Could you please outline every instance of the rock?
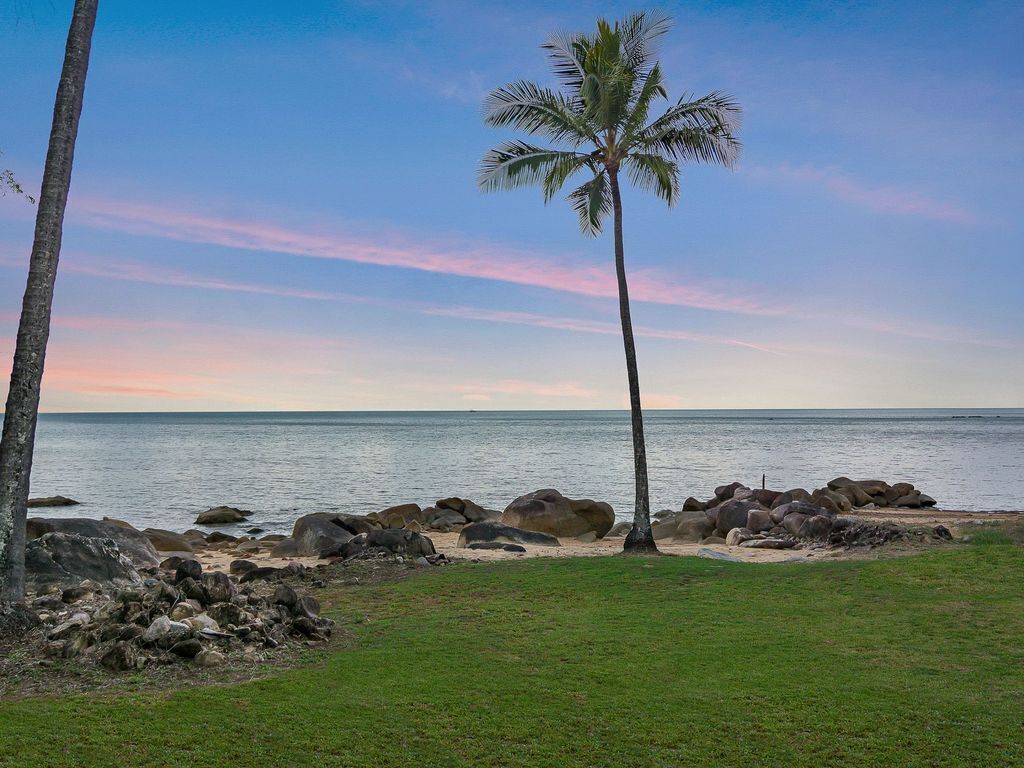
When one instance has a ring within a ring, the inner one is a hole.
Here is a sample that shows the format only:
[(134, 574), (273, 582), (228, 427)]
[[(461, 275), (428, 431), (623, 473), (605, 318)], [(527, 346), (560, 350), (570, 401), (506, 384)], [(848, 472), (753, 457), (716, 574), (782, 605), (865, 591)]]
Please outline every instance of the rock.
[(122, 554), (114, 540), (82, 536), (74, 533), (54, 532), (45, 534), (27, 543), (25, 555), (26, 582), (31, 591), (40, 592), (54, 586), (71, 587), (78, 586), (84, 578), (102, 584), (128, 586), (141, 583), (141, 577), (129, 559)]
[(531, 546), (560, 546), (558, 539), (554, 536), (546, 533), (522, 529), (492, 521), (469, 524), (462, 529), (457, 546), (463, 548), (473, 543), (480, 542), (498, 542)]
[(616, 523), (609, 531), (604, 538), (616, 537), (614, 538), (624, 537), (628, 534), (632, 527), (632, 522), (626, 521), (622, 521)]
[(67, 620), (59, 624), (47, 633), (47, 638), (51, 640), (61, 640), (73, 634), (83, 627), (91, 622), (91, 617), (87, 614), (83, 612), (76, 612)]
[(221, 627), (226, 627), (229, 625), (240, 626), (249, 622), (250, 618), (249, 614), (240, 606), (234, 603), (225, 602), (209, 606), (206, 611), (206, 615)]
[(673, 541), (686, 542), (699, 542), (713, 533), (715, 529), (715, 523), (702, 512), (687, 513), (679, 518), (675, 525), (672, 535)]
[(451, 510), (463, 516), (467, 522), (482, 522), (490, 520), (496, 520), (500, 518), (501, 512), (481, 507), (469, 499), (464, 499), (456, 497), (452, 497), (447, 499), (438, 500), (434, 506), (439, 509), (446, 509)]
[(715, 526), (716, 530), (725, 535), (734, 528), (745, 528), (751, 510), (764, 510), (763, 506), (751, 500), (729, 500), (724, 502), (718, 507)]
[(778, 495), (772, 503), (770, 507), (774, 508), (795, 501), (802, 501), (810, 503), (811, 499), (811, 494), (804, 489), (800, 488), (795, 488), (784, 492)]
[(592, 543), (596, 542), (598, 538), (596, 532), (597, 531), (588, 531), (579, 536), (575, 537), (575, 541), (582, 543)]
[(261, 566), (242, 574), (239, 578), (240, 584), (266, 579), (275, 578), (279, 575), (286, 572), (282, 569), (269, 566)]
[(245, 521), (246, 517), (252, 515), (251, 511), (236, 508), (227, 506), (217, 506), (200, 513), (195, 520), (195, 524), (208, 525), (216, 525), (240, 523)]
[(286, 584), (279, 584), (276, 588), (272, 599), (274, 604), (286, 606), (289, 610), (297, 603), (299, 597), (293, 588)]
[(296, 616), (303, 616), (307, 618), (314, 619), (318, 617), (320, 612), (320, 604), (314, 597), (307, 595), (303, 595), (297, 599), (296, 603), (292, 606), (292, 613)]
[(169, 647), (170, 652), (184, 658), (193, 658), (203, 651), (202, 644), (199, 639), (189, 638), (177, 642)]
[(397, 529), (402, 528), (409, 522), (413, 520), (423, 523), (422, 510), (418, 504), (410, 503), (390, 507), (377, 513), (379, 519), (383, 528), (392, 528)]
[(219, 531), (215, 531), (210, 533), (206, 540), (207, 544), (232, 543), (238, 541), (238, 537)]
[(227, 658), (221, 653), (215, 650), (210, 649), (206, 649), (198, 653), (194, 658), (194, 662), (202, 667), (215, 667), (223, 665)]
[(238, 559), (232, 561), (229, 565), (229, 573), (233, 575), (242, 575), (258, 568), (257, 564), (249, 560), (243, 559)]
[(556, 490), (544, 489), (517, 498), (509, 504), (501, 515), (500, 522), (505, 525), (517, 528), (551, 534), (552, 536), (576, 537), (593, 530), (599, 538), (607, 534), (615, 522), (614, 512), (608, 504), (587, 499), (575, 500), (565, 497)]
[(785, 516), (783, 522), (783, 526), (789, 534), (796, 536), (800, 533), (801, 527), (805, 521), (812, 518), (808, 515), (797, 512), (793, 512)]
[(156, 551), (161, 552), (185, 552), (189, 553), (193, 551), (191, 542), (186, 538), (180, 534), (170, 531), (152, 528), (146, 528), (142, 532), (150, 542)]
[(845, 496), (854, 506), (861, 507), (873, 502), (873, 499), (860, 485), (846, 477), (839, 477), (828, 482), (827, 487)]
[(378, 529), (382, 526), (377, 522), (372, 521), (368, 516), (351, 515), (342, 513), (335, 513), (326, 516), (336, 525), (343, 528), (351, 533), (355, 536), (361, 534), (368, 533), (372, 530)]
[(395, 553), (414, 557), (419, 556), (432, 556), (436, 554), (432, 541), (428, 538), (416, 532), (399, 529), (383, 529), (372, 531), (366, 535), (366, 547), (380, 547)]
[(909, 495), (915, 491), (913, 484), (905, 482), (898, 482), (893, 484), (885, 494), (887, 501), (893, 501), (899, 497)]
[(787, 549), (795, 547), (797, 542), (793, 539), (773, 538), (766, 538), (762, 539), (751, 539), (743, 541), (738, 546), (748, 548), (782, 549)]
[(753, 532), (745, 528), (734, 528), (729, 531), (725, 538), (725, 542), (727, 546), (737, 546), (743, 542), (748, 540), (754, 538)]
[(773, 522), (779, 522), (785, 519), (786, 516), (793, 513), (798, 513), (810, 517), (823, 514), (827, 511), (813, 503), (798, 501), (793, 501), (775, 508), (771, 511)]
[(234, 583), (230, 580), (229, 576), (221, 572), (207, 572), (202, 575), (202, 584), (206, 597), (206, 603), (219, 603), (229, 601), (236, 593), (236, 589)]
[(707, 509), (707, 504), (691, 496), (685, 500), (682, 507), (682, 511), (703, 511)]
[(488, 542), (475, 542), (470, 544), (465, 548), (473, 550), (499, 550), (518, 553), (524, 553), (527, 551), (525, 547), (517, 544), (505, 543), (494, 541)]
[(61, 594), (61, 601), (66, 604), (72, 604), (80, 601), (85, 598), (95, 594), (96, 588), (89, 582), (85, 582), (81, 585), (68, 588), (63, 590)]
[(815, 490), (811, 495), (811, 503), (828, 510), (834, 514), (840, 514), (852, 510), (852, 504), (848, 498), (844, 495), (826, 488), (821, 488)]
[(732, 499), (736, 491), (740, 489), (745, 489), (750, 490), (746, 486), (738, 482), (734, 482), (727, 485), (720, 486), (715, 489), (714, 494), (715, 498), (720, 501), (726, 501)]
[(805, 520), (800, 526), (797, 534), (800, 538), (817, 539), (823, 539), (828, 537), (832, 530), (832, 523), (830, 517), (823, 515), (816, 515)]
[[(294, 524), (291, 538), (294, 543), (296, 554), (304, 556), (317, 556), (323, 551), (346, 543), (352, 539), (353, 535), (350, 531), (334, 522), (336, 515), (330, 514), (316, 513), (300, 517)], [(272, 548), (272, 553), (282, 550), (283, 541)]]
[(423, 511), (424, 522), (429, 529), (447, 532), (452, 530), (455, 527), (464, 525), (469, 522), (467, 518), (459, 512), (449, 509), (443, 509), (434, 507), (430, 507)]
[(697, 552), (697, 557), (731, 562), (743, 562), (742, 559), (714, 550), (706, 548), (700, 548)]
[(936, 505), (937, 501), (933, 498), (926, 494), (922, 493), (918, 496), (921, 507), (932, 507)]
[(781, 492), (768, 489), (754, 489), (751, 494), (750, 498), (770, 509), (774, 502), (781, 495)]
[(746, 528), (755, 533), (763, 532), (773, 527), (773, 523), (769, 509), (751, 509), (748, 513)]
[(177, 603), (173, 607), (168, 615), (172, 621), (183, 621), (186, 619), (193, 618), (198, 612), (190, 602), (186, 601)]
[(112, 671), (118, 672), (136, 669), (141, 666), (138, 654), (132, 642), (120, 641), (114, 643), (101, 657), (99, 661), (102, 666)]
[(725, 545), (727, 540), (723, 537), (715, 535), (711, 535), (702, 539), (699, 543), (707, 545)]
[(654, 539), (657, 541), (668, 539), (674, 536), (679, 523), (673, 518), (664, 520), (658, 521), (654, 521), (651, 526)]
[(414, 531), (418, 533), (423, 531), (424, 528), (418, 521), (414, 520), (408, 523), (404, 526), (406, 530)]
[(192, 631), (190, 626), (182, 622), (173, 621), (165, 615), (160, 615), (153, 621), (141, 636), (141, 642), (148, 644), (155, 644), (167, 648), (176, 643), (189, 637)]
[(80, 505), (80, 502), (64, 496), (57, 495), (57, 496), (37, 498), (29, 498), (26, 504), (27, 508), (34, 508), (57, 507)]
[(200, 613), (184, 621), (195, 631), (207, 631), (218, 632), (220, 629), (219, 624), (206, 613)]
[(135, 568), (156, 567), (161, 559), (146, 536), (128, 524), (107, 519), (103, 520), (96, 520), (85, 518), (30, 518), (26, 524), (26, 534), (29, 541), (53, 532), (76, 534), (86, 537), (113, 540), (121, 554), (127, 557)]
[(197, 581), (202, 577), (202, 566), (197, 560), (184, 560), (176, 567), (174, 579), (175, 584), (179, 584), (187, 578)]
[(274, 544), (270, 552), (272, 557), (278, 558), (295, 557), (299, 555), (298, 545), (292, 538), (286, 538)]

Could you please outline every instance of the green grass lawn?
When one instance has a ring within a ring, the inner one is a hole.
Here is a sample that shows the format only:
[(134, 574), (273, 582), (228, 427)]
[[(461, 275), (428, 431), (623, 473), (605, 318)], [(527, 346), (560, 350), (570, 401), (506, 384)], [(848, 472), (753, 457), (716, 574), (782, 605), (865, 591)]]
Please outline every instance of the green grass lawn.
[(690, 557), (543, 559), (436, 569), (400, 583), (335, 591), (325, 596), (334, 616), (357, 635), (351, 647), (332, 653), (325, 664), (282, 672), (268, 679), (224, 687), (195, 687), (174, 692), (31, 699), (0, 703), (0, 765), (23, 766), (711, 766), (1024, 766), (1024, 550), (1008, 544), (951, 549), (894, 560), (766, 565), (731, 564)]

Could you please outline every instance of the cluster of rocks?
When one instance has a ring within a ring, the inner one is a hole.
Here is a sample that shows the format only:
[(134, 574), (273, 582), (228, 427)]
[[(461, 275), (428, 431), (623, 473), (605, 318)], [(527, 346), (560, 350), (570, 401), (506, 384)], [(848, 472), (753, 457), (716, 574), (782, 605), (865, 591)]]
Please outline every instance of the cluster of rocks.
[[(519, 552), (524, 545), (560, 546), (559, 538), (572, 538), (582, 541), (593, 541), (606, 535), (614, 524), (614, 510), (607, 503), (584, 499), (571, 499), (552, 489), (544, 489), (516, 498), (502, 512), (484, 508), (469, 499), (454, 497), (439, 500), (432, 506), (422, 508), (417, 504), (403, 504), (365, 515), (354, 515), (339, 513), (316, 513), (300, 517), (295, 523), (290, 537), (277, 537), (269, 552), (273, 557), (352, 557), (360, 547), (386, 547), (396, 552), (429, 558), (434, 555), (433, 546), (421, 532), (460, 532), (459, 546), (476, 549), (501, 547)], [(266, 536), (249, 546), (260, 546), (276, 537)], [(394, 531), (403, 531), (399, 537)]]
[[(60, 581), (66, 583), (74, 571), (88, 569), (104, 581), (88, 578), (62, 588), (54, 581), (28, 604), (45, 630), (43, 655), (56, 658), (88, 658), (113, 671), (139, 669), (148, 664), (187, 661), (203, 666), (218, 666), (233, 652), (252, 662), (262, 660), (264, 652), (285, 645), (289, 639), (316, 643), (330, 637), (334, 622), (321, 616), (318, 600), (290, 583), (303, 576), (306, 567), (294, 562), (259, 579), (250, 578), (260, 569), (252, 561), (238, 560), (231, 563), (231, 575), (216, 571), (204, 572), (198, 560), (170, 557), (154, 568), (136, 569), (113, 540), (87, 537), (72, 533), (51, 532), (28, 544), (35, 551), (45, 551), (50, 561), (65, 574)], [(31, 570), (36, 585), (43, 574)], [(96, 571), (96, 564), (110, 565), (104, 570)]]
[[(656, 513), (652, 528), (656, 540), (711, 544), (715, 543), (754, 548), (789, 548), (797, 546), (800, 540), (831, 541), (834, 534), (852, 528), (854, 532), (835, 538), (836, 542), (847, 542), (863, 537), (873, 540), (879, 538), (862, 527), (854, 527), (860, 522), (849, 514), (855, 511), (894, 506), (918, 508), (935, 505), (935, 500), (917, 490), (909, 483), (889, 484), (883, 481), (871, 480), (854, 481), (843, 476), (829, 482), (827, 486), (810, 492), (801, 488), (780, 491), (765, 489), (752, 489), (738, 482), (717, 487), (708, 501), (688, 497), (679, 511), (666, 510)], [(618, 523), (609, 534), (625, 536), (631, 527), (629, 523)]]

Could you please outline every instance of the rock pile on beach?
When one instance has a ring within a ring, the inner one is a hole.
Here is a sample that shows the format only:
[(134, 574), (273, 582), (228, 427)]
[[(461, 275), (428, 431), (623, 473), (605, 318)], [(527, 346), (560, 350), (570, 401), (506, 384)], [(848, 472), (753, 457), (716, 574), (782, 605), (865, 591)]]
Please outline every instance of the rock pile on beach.
[[(198, 561), (172, 556), (156, 567), (130, 573), (125, 566), (115, 579), (104, 584), (88, 578), (62, 589), (55, 583), (28, 603), (42, 630), (43, 656), (66, 659), (85, 657), (115, 672), (141, 668), (148, 664), (187, 661), (203, 666), (217, 666), (236, 653), (248, 661), (262, 660), (265, 653), (290, 641), (317, 642), (329, 637), (335, 623), (320, 616), (320, 605), (300, 584), (306, 568), (294, 562), (263, 579), (245, 579), (258, 569), (255, 563), (242, 560), (231, 563), (231, 574), (214, 571), (205, 572)], [(124, 560), (111, 539), (96, 540), (74, 534), (47, 533), (40, 540), (62, 537), (82, 547), (98, 540)], [(134, 577), (138, 583), (123, 586)]]
[[(935, 500), (906, 483), (889, 484), (878, 480), (853, 480), (839, 476), (824, 487), (810, 492), (801, 488), (786, 490), (752, 489), (738, 482), (717, 487), (709, 500), (702, 501), (692, 497), (685, 500), (681, 510), (664, 510), (655, 514), (653, 529), (655, 539), (708, 544), (716, 543), (752, 548), (789, 548), (797, 546), (800, 539), (851, 545), (862, 534), (868, 538), (879, 539), (877, 532), (868, 533), (850, 513), (886, 507), (921, 508), (935, 506)], [(609, 534), (625, 536), (631, 526), (627, 523), (618, 523)], [(833, 534), (851, 528), (851, 532), (842, 537)]]

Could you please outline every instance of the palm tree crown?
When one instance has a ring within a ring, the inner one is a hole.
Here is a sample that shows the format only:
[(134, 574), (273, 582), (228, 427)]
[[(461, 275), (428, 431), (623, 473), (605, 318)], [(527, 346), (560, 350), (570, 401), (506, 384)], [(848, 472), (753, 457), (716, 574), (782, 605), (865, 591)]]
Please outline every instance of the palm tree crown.
[(484, 104), (484, 119), (488, 125), (514, 128), (556, 143), (563, 148), (542, 147), (519, 140), (506, 142), (486, 154), (480, 163), (479, 184), (486, 191), (510, 189), (533, 184), (541, 184), (546, 202), (553, 198), (575, 173), (586, 170), (593, 176), (567, 195), (579, 218), (581, 231), (596, 236), (613, 205), (608, 175), (624, 170), (636, 187), (654, 192), (671, 206), (679, 199), (679, 165), (684, 162), (714, 163), (732, 167), (741, 149), (736, 135), (741, 109), (731, 97), (716, 91), (696, 100), (686, 95), (654, 121), (648, 119), (654, 100), (667, 98), (661, 67), (654, 59), (656, 42), (670, 27), (669, 17), (639, 11), (614, 24), (599, 19), (596, 34), (556, 35), (544, 44), (554, 73), (562, 86), (559, 92), (528, 81), (517, 81), (491, 92)]

